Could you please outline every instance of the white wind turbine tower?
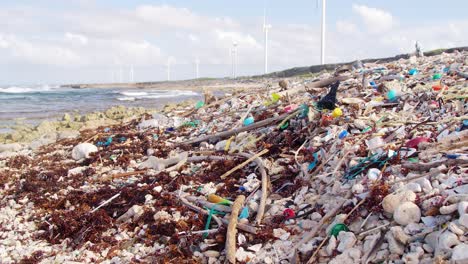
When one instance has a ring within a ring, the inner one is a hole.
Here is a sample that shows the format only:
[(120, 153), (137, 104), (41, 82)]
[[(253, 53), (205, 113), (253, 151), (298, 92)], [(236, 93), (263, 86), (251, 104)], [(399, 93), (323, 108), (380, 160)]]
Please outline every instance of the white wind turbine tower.
[(171, 79), (171, 64), (173, 63), (173, 59), (172, 57), (168, 57), (167, 64), (167, 81), (170, 81)]
[(238, 43), (234, 41), (233, 43), (232, 52), (232, 75), (234, 79), (237, 77), (237, 49)]
[(198, 57), (197, 57), (195, 61), (196, 71), (196, 79), (199, 79), (199, 65), (200, 61)]
[(129, 73), (130, 77), (130, 82), (133, 83), (134, 81), (134, 68), (132, 64), (130, 67), (130, 75)]
[(266, 10), (267, 0), (265, 0), (264, 13), (263, 26), (263, 30), (265, 34), (264, 37), (265, 37), (264, 44), (265, 45), (264, 50), (265, 54), (264, 55), (264, 73), (267, 74), (268, 72), (268, 34), (269, 28), (270, 30), (272, 26), (269, 23), (267, 26), (266, 21)]
[(321, 63), (322, 65), (325, 64), (325, 27), (326, 9), (326, 0), (322, 0), (322, 11), (321, 30)]

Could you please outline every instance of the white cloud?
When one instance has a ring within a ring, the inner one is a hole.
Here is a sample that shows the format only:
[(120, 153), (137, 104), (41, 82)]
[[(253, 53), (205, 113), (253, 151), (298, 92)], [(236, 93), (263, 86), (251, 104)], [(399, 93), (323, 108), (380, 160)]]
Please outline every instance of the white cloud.
[(358, 29), (356, 25), (350, 21), (338, 20), (336, 23), (336, 28), (338, 33), (347, 34), (354, 34), (358, 33)]
[(392, 15), (388, 12), (384, 10), (376, 8), (369, 7), (364, 5), (353, 4), (352, 8), (354, 12), (358, 14), (363, 20), (366, 26), (371, 32), (376, 33), (386, 31), (391, 29), (394, 23), (394, 19)]
[(77, 42), (81, 44), (81, 45), (85, 45), (88, 44), (88, 38), (86, 36), (78, 34), (74, 34), (69, 32), (66, 32), (65, 35), (65, 39), (70, 41), (73, 42)]

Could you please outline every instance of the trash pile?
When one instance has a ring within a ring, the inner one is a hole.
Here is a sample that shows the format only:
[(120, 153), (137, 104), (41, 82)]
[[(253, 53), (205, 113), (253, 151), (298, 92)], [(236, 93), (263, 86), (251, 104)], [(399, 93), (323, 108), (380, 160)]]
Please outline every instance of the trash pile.
[(413, 57), (383, 64), (355, 63), (349, 68), (321, 74), (315, 79), (292, 78), (277, 85), (266, 84), (265, 88), (229, 94), (220, 99), (205, 93), (206, 100), (189, 107), (181, 107), (152, 115), (146, 114), (129, 122), (92, 130), (83, 130), (78, 137), (62, 139), (28, 155), (16, 155), (0, 161), (0, 258), (3, 263), (30, 262), (55, 263), (71, 262), (90, 263), (322, 263), (465, 263), (468, 259), (468, 171), (467, 51), (429, 57)]

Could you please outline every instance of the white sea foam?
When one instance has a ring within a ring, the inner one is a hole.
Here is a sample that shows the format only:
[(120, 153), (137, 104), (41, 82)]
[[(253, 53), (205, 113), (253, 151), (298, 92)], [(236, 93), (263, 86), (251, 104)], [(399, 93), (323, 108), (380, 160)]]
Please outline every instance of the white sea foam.
[(118, 97), (117, 100), (122, 101), (134, 101), (137, 99), (134, 97)]
[(22, 86), (12, 86), (4, 88), (0, 88), (0, 93), (9, 93), (13, 94), (22, 93), (28, 93), (45, 92), (60, 88), (59, 86), (41, 85), (37, 86), (28, 86), (30, 87)]
[(152, 99), (167, 98), (195, 96), (201, 95), (198, 93), (193, 91), (171, 90), (154, 90), (145, 92), (127, 91), (122, 91), (117, 94), (124, 95), (124, 97), (117, 97), (117, 100), (124, 101), (131, 101), (145, 99)]

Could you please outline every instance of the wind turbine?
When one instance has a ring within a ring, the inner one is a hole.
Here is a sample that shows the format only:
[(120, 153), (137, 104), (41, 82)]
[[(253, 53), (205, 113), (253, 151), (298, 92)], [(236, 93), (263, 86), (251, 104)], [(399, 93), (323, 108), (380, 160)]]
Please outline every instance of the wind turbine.
[(199, 65), (200, 61), (198, 57), (197, 57), (195, 61), (196, 71), (196, 79), (199, 79)]
[(325, 28), (326, 10), (326, 0), (322, 0), (322, 11), (321, 30), (321, 63), (322, 65), (325, 64), (325, 33), (326, 29)]
[(167, 61), (167, 81), (170, 81), (170, 70), (171, 62), (171, 58), (169, 57)]
[(132, 64), (130, 67), (130, 82), (133, 83), (134, 81), (134, 69)]
[(264, 37), (265, 37), (264, 46), (265, 44), (264, 50), (265, 54), (264, 55), (264, 71), (266, 75), (268, 72), (268, 30), (272, 27), (269, 23), (267, 26), (266, 21), (266, 10), (267, 0), (265, 0), (263, 26), (263, 30), (265, 34)]
[(232, 54), (232, 70), (233, 78), (235, 79), (237, 76), (237, 49), (238, 43), (234, 41), (233, 43)]

